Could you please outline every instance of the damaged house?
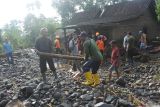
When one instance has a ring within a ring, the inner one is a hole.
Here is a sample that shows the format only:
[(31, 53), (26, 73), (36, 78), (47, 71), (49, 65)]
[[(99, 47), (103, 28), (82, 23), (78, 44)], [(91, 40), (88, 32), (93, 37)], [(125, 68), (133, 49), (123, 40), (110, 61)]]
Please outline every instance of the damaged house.
[(83, 30), (91, 31), (94, 32), (98, 31), (102, 34), (103, 34), (110, 37), (108, 38), (116, 39), (120, 39), (124, 36), (124, 32), (128, 32), (129, 31), (133, 33), (135, 35), (137, 35), (139, 31), (143, 29), (144, 27), (147, 32), (149, 37), (151, 38), (157, 36), (159, 36), (160, 32), (160, 25), (157, 20), (155, 10), (155, 1), (153, 0), (135, 0), (131, 1), (123, 2), (113, 5), (109, 5), (105, 6), (103, 10), (100, 9), (95, 7), (87, 11), (81, 12), (74, 14), (72, 19), (70, 20), (70, 24), (64, 28), (75, 28), (73, 29), (79, 28)]

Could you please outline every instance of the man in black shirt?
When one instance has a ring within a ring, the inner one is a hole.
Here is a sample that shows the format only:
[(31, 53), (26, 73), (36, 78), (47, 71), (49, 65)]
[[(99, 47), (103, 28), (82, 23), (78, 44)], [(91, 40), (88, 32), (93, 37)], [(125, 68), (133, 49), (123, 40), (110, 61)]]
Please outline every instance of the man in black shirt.
[[(41, 36), (36, 40), (35, 47), (39, 52), (52, 53), (53, 51), (53, 46), (51, 40), (47, 37), (48, 35), (48, 29), (46, 28), (41, 28), (40, 32)], [(40, 68), (44, 83), (45, 81), (46, 83), (46, 77), (45, 73), (47, 70), (46, 62), (47, 64), (48, 62), (49, 67), (52, 71), (55, 77), (55, 79), (57, 79), (57, 75), (55, 65), (54, 67), (53, 59), (49, 57), (39, 55), (40, 61)]]

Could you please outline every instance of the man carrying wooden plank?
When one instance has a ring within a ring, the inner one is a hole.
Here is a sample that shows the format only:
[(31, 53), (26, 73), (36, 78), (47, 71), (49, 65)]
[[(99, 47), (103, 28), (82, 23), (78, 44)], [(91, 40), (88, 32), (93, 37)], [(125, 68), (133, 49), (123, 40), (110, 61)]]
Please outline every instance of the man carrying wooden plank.
[[(42, 37), (40, 37), (36, 40), (35, 47), (39, 52), (50, 53), (54, 52), (53, 51), (53, 47), (52, 42), (47, 36), (48, 36), (48, 29), (46, 28), (41, 28), (40, 32), (41, 36)], [(57, 79), (57, 75), (55, 65), (54, 67), (53, 59), (50, 57), (39, 55), (40, 59), (40, 68), (42, 76), (44, 82), (46, 82), (46, 77), (45, 73), (47, 69), (46, 63), (48, 63), (49, 66), (53, 73), (55, 77), (55, 79)]]

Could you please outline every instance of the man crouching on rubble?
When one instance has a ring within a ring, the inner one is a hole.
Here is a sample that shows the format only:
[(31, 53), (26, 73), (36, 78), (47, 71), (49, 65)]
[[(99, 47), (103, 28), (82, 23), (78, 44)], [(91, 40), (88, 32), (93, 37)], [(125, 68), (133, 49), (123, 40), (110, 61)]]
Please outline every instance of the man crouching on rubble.
[[(81, 83), (84, 85), (87, 85), (95, 87), (96, 86), (100, 84), (100, 79), (98, 74), (97, 73), (98, 70), (102, 60), (103, 60), (103, 57), (98, 48), (94, 40), (89, 38), (85, 32), (83, 32), (80, 34), (80, 38), (83, 42), (84, 40), (83, 47), (84, 45), (85, 58), (85, 62), (82, 69), (83, 69), (83, 72), (85, 76), (86, 80), (87, 81)], [(81, 75), (83, 74), (78, 74)], [(90, 71), (91, 70), (93, 71)], [(77, 76), (76, 77), (77, 79)]]
[[(41, 28), (40, 32), (41, 36), (42, 37), (40, 37), (36, 40), (35, 47), (39, 52), (50, 53), (54, 52), (53, 51), (53, 46), (51, 40), (47, 37), (48, 35), (48, 29), (46, 28)], [(52, 71), (55, 77), (55, 79), (57, 79), (57, 75), (55, 66), (54, 65), (53, 60), (52, 58), (39, 55), (40, 59), (40, 68), (42, 76), (44, 82), (46, 83), (46, 77), (45, 73), (47, 70), (46, 62), (48, 63), (49, 67)]]

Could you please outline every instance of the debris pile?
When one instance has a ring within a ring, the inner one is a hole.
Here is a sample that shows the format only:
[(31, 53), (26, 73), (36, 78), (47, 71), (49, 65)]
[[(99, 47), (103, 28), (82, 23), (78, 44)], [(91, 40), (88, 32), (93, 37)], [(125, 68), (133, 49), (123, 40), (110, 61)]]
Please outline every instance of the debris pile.
[[(107, 71), (108, 67), (102, 67), (99, 71), (102, 81), (100, 85), (95, 88), (84, 86), (79, 83), (79, 82), (72, 79), (72, 73), (67, 71), (69, 71), (69, 67), (67, 65), (65, 68), (57, 69), (59, 79), (55, 81), (51, 72), (47, 71), (47, 75), (48, 83), (44, 84), (41, 80), (40, 70), (39, 69), (38, 58), (32, 49), (26, 49), (24, 50), (20, 50), (20, 54), (15, 57), (15, 66), (10, 66), (6, 63), (5, 59), (0, 59), (1, 64), (0, 67), (0, 107), (5, 107), (6, 103), (8, 107), (8, 105), (14, 102), (20, 102), (27, 107), (55, 107), (53, 106), (60, 107), (94, 107), (92, 106), (99, 107), (127, 107), (144, 106), (148, 103), (156, 104), (160, 104), (160, 63), (160, 57), (156, 55), (156, 58), (151, 58), (150, 62), (141, 64), (137, 62), (134, 67), (129, 69), (122, 66), (121, 71), (122, 77), (116, 80), (116, 79), (109, 83), (106, 81)], [(127, 69), (129, 70), (123, 73)]]

